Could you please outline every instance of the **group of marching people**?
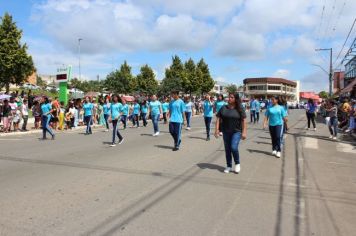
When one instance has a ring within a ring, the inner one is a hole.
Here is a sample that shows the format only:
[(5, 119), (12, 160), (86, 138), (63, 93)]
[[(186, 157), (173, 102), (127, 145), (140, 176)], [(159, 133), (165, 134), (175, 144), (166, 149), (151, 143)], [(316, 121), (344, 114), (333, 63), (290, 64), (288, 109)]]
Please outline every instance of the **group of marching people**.
[[(156, 95), (151, 96), (148, 102), (145, 100), (140, 103), (136, 100), (130, 105), (125, 100), (116, 95), (105, 97), (105, 102), (102, 104), (106, 130), (109, 131), (109, 124), (112, 123), (112, 138), (111, 147), (123, 143), (124, 139), (119, 130), (119, 124), (122, 123), (123, 129), (127, 129), (127, 122), (131, 116), (132, 123), (132, 127), (139, 127), (140, 117), (145, 127), (147, 124), (147, 116), (150, 116), (153, 124), (153, 136), (160, 135), (159, 122), (162, 118), (165, 124), (169, 122), (169, 130), (174, 142), (173, 151), (178, 151), (182, 142), (181, 135), (183, 126), (186, 125), (186, 130), (191, 130), (191, 118), (194, 113), (195, 105), (189, 97), (180, 98), (178, 91), (173, 91), (170, 98), (159, 101)], [(203, 113), (206, 130), (206, 141), (210, 141), (211, 133), (211, 125), (215, 112), (216, 116), (215, 129), (215, 138), (223, 137), (227, 167), (223, 172), (227, 173), (234, 171), (238, 173), (241, 170), (239, 152), (238, 148), (240, 140), (246, 139), (247, 135), (247, 130), (246, 113), (238, 93), (232, 93), (225, 99), (221, 94), (215, 99), (207, 95), (202, 103)], [(272, 154), (279, 158), (281, 157), (281, 147), (283, 138), (283, 134), (286, 129), (287, 119), (287, 107), (284, 103), (282, 97), (273, 97), (270, 104), (266, 110), (263, 128), (269, 127), (272, 143)], [(49, 132), (54, 140), (55, 135), (48, 124), (52, 110), (51, 104), (46, 97), (41, 100), (41, 110), (43, 126), (43, 139), (46, 139), (46, 133)], [(86, 125), (86, 135), (93, 134), (91, 129), (94, 106), (89, 97), (86, 97), (82, 106), (84, 114), (84, 121)], [(234, 160), (235, 166), (232, 165), (232, 159)]]

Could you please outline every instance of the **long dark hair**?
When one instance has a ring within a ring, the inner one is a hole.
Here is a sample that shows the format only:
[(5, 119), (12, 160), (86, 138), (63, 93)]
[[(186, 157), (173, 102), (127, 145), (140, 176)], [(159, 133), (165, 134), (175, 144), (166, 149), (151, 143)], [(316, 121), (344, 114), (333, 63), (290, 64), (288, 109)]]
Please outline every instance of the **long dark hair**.
[(235, 100), (235, 108), (238, 113), (241, 114), (242, 110), (242, 105), (240, 97), (238, 93), (230, 93), (229, 96), (232, 94), (234, 96)]

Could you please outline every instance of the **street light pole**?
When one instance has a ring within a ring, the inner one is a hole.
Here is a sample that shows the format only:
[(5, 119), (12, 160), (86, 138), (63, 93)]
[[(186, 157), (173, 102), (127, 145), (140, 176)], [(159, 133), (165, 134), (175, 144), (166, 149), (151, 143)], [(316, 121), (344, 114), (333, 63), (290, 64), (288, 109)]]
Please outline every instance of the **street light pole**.
[(332, 61), (332, 48), (327, 48), (325, 49), (314, 49), (317, 51), (330, 51), (330, 61), (329, 76), (329, 95), (331, 98), (332, 94), (332, 83), (333, 79), (332, 76), (333, 78), (332, 72), (333, 74)]

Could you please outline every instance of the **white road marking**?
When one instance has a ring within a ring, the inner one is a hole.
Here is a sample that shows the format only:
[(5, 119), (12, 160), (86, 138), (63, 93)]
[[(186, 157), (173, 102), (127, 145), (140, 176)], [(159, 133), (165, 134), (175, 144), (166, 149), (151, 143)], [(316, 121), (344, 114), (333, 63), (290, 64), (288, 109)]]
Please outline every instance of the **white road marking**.
[(304, 139), (304, 147), (310, 149), (318, 149), (318, 139), (314, 138), (306, 137)]
[(347, 163), (333, 162), (328, 162), (328, 164), (342, 165), (350, 165)]
[(350, 144), (344, 143), (337, 143), (336, 149), (338, 150), (336, 151), (343, 152), (352, 153), (356, 154), (356, 147)]

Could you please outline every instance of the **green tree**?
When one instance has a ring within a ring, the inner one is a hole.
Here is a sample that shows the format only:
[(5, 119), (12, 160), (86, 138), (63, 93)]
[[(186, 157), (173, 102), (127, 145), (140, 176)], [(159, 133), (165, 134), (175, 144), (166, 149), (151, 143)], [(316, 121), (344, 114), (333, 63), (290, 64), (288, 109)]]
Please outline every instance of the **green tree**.
[(104, 84), (106, 89), (113, 92), (123, 94), (127, 94), (133, 92), (134, 90), (135, 89), (133, 85), (135, 84), (134, 81), (135, 80), (131, 72), (131, 68), (127, 63), (125, 60), (124, 64), (121, 65), (120, 69), (110, 73), (107, 77)]
[(39, 76), (37, 76), (36, 79), (37, 86), (38, 86), (42, 88), (43, 88), (47, 86), (47, 83)]
[(231, 84), (225, 87), (227, 93), (236, 93), (238, 91), (238, 87), (234, 84)]
[(202, 94), (207, 93), (211, 91), (215, 84), (215, 82), (211, 76), (210, 73), (209, 69), (208, 64), (205, 63), (204, 59), (202, 59), (198, 62), (197, 67), (197, 76), (199, 76), (200, 89), (201, 89), (200, 91)]
[(183, 89), (183, 85), (184, 67), (182, 63), (180, 58), (176, 55), (176, 56), (172, 57), (172, 65), (168, 68), (166, 68), (165, 75), (165, 77), (162, 82), (160, 90), (162, 94), (168, 94), (172, 91), (175, 90), (182, 91)]
[(327, 92), (325, 91), (321, 91), (319, 94), (320, 98), (327, 99), (329, 96)]
[(158, 83), (155, 77), (155, 75), (152, 69), (152, 68), (147, 65), (143, 65), (140, 70), (140, 74), (138, 74), (136, 78), (137, 80), (137, 88), (138, 92), (143, 93), (148, 95), (152, 95), (157, 93), (158, 89)]
[(196, 66), (194, 61), (190, 58), (184, 65), (184, 76), (182, 77), (183, 79), (183, 88), (185, 92), (185, 93), (189, 93), (190, 95), (198, 91), (200, 86), (199, 79), (196, 75)]
[(18, 29), (15, 22), (13, 22), (12, 16), (7, 13), (1, 18), (0, 31), (0, 88), (5, 86), (8, 93), (11, 83), (18, 85), (26, 81), (27, 77), (31, 75), (35, 70), (32, 58), (31, 56), (27, 54), (27, 44), (21, 44), (22, 31)]
[(80, 89), (82, 82), (76, 78), (74, 78), (70, 80), (69, 83), (71, 88), (75, 88)]

